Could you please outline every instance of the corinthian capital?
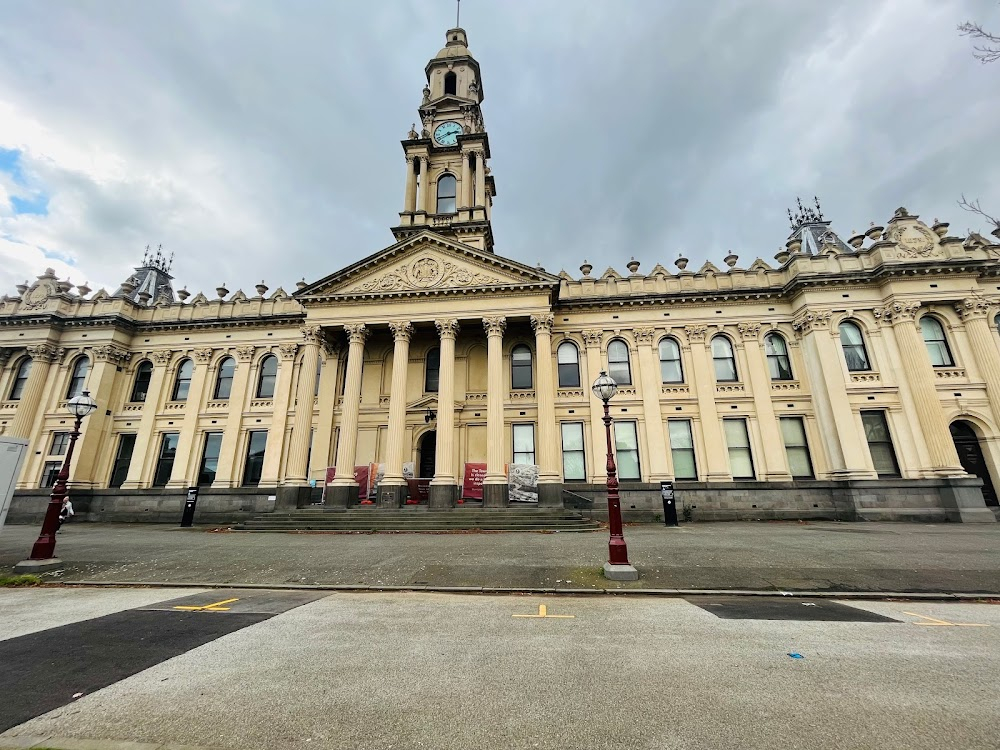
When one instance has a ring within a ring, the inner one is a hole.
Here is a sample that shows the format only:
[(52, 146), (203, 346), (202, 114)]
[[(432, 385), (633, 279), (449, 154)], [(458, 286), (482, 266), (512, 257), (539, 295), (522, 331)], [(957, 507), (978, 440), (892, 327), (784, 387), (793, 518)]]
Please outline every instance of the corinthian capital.
[(369, 335), (369, 331), (363, 323), (358, 323), (354, 324), (348, 324), (343, 327), (348, 336), (350, 343), (364, 343)]
[(127, 363), (131, 357), (131, 353), (126, 349), (120, 346), (111, 344), (107, 345), (96, 346), (92, 350), (96, 361), (101, 362), (111, 362), (117, 365), (122, 365)]
[(829, 330), (829, 327), (832, 314), (829, 310), (820, 310), (806, 309), (799, 314), (793, 321), (793, 329), (801, 334), (805, 334), (815, 330)]
[(403, 341), (410, 342), (414, 329), (410, 321), (396, 321), (388, 323), (395, 341)]
[(244, 345), (235, 347), (235, 352), (238, 360), (245, 362), (251, 361), (256, 351), (256, 347), (252, 345)]
[(157, 365), (163, 366), (169, 364), (174, 354), (173, 350), (159, 350), (151, 352), (150, 357)]
[(633, 332), (637, 343), (642, 344), (652, 344), (655, 336), (655, 329), (651, 327), (641, 327), (633, 329)]
[(603, 331), (598, 329), (586, 329), (582, 333), (586, 347), (600, 347), (603, 337)]
[(457, 319), (443, 319), (435, 321), (435, 326), (441, 339), (452, 338), (450, 339), (455, 339), (460, 329)]
[(552, 328), (554, 321), (554, 316), (548, 312), (547, 314), (535, 315), (530, 316), (531, 326), (536, 333), (541, 332), (551, 333)]
[(690, 343), (695, 343), (704, 342), (707, 332), (707, 326), (703, 325), (689, 325), (684, 327), (684, 330), (687, 338)]
[(889, 324), (893, 325), (899, 323), (913, 322), (921, 307), (921, 303), (914, 301), (895, 301), (882, 308), (876, 309), (874, 313), (875, 318), (884, 324)]
[(203, 348), (195, 349), (193, 353), (196, 361), (201, 364), (207, 364), (211, 359), (214, 353), (214, 349), (205, 347), (207, 348)]
[(738, 332), (743, 340), (755, 340), (759, 338), (761, 327), (760, 323), (741, 322), (737, 326)]
[(60, 350), (49, 344), (40, 344), (36, 345), (30, 345), (25, 348), (32, 360), (52, 362), (59, 358), (60, 354)]
[(973, 319), (983, 317), (987, 317), (990, 313), (993, 307), (992, 303), (985, 299), (977, 297), (972, 297), (955, 304), (955, 309), (963, 321), (967, 321)]
[(483, 324), (488, 336), (502, 336), (506, 327), (506, 317), (494, 316), (492, 317), (483, 317)]
[(304, 342), (308, 344), (319, 344), (323, 343), (324, 337), (324, 331), (322, 326), (302, 326), (301, 332)]

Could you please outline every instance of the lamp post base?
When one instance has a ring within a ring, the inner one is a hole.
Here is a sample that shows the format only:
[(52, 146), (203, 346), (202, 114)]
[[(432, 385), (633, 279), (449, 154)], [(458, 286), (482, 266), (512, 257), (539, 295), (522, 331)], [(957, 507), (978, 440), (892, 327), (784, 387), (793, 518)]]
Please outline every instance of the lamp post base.
[(30, 559), (22, 561), (16, 564), (13, 569), (15, 574), (34, 574), (48, 572), (61, 569), (65, 566), (59, 558), (47, 558), (49, 559), (34, 560)]
[(639, 580), (639, 574), (636, 568), (629, 564), (613, 564), (607, 561), (603, 567), (604, 577), (610, 580), (627, 581)]

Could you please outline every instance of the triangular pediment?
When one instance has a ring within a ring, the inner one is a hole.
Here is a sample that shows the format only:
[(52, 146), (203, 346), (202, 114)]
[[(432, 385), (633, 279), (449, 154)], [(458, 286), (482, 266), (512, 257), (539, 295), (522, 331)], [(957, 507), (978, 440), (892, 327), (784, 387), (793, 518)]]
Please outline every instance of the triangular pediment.
[(542, 270), (486, 252), (430, 231), (423, 231), (302, 289), (293, 295), (298, 299), (336, 296), (349, 297), (439, 294), (502, 288), (522, 288), (558, 286), (559, 278)]

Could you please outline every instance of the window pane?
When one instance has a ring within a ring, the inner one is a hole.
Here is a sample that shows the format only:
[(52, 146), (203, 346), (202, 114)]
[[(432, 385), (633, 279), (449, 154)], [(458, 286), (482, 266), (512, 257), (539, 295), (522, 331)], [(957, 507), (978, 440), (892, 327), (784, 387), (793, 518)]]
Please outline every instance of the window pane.
[(211, 485), (215, 480), (218, 467), (219, 454), (220, 454), (223, 433), (220, 432), (206, 433), (201, 465), (198, 478), (198, 486), (204, 486)]
[(670, 444), (672, 448), (693, 448), (693, 442), (690, 422), (686, 420), (669, 420), (668, 425)]
[(166, 433), (162, 435), (160, 451), (154, 475), (153, 487), (161, 487), (166, 485), (170, 478), (176, 454), (179, 437), (179, 433)]
[(214, 396), (215, 399), (224, 400), (230, 398), (235, 371), (236, 363), (233, 358), (226, 358), (220, 363)]
[(615, 431), (616, 450), (633, 450), (637, 449), (637, 439), (636, 426), (634, 422), (618, 422), (614, 423)]
[(10, 396), (10, 400), (20, 400), (30, 372), (32, 363), (31, 359), (25, 359), (19, 366), (11, 392)]
[(147, 398), (152, 371), (152, 365), (149, 361), (140, 363), (137, 369), (132, 391), (130, 397), (130, 401), (137, 403), (145, 402)]
[(864, 427), (867, 441), (872, 442), (887, 441), (889, 438), (887, 426), (884, 416), (881, 412), (862, 412), (862, 420)]
[(584, 445), (583, 440), (583, 423), (562, 423), (561, 427), (562, 433), (562, 447), (564, 451), (569, 450), (575, 451), (579, 450), (583, 450)]
[(530, 424), (516, 424), (512, 426), (513, 428), (513, 436), (514, 452), (521, 453), (534, 453), (534, 426)]
[(623, 451), (618, 453), (617, 459), (618, 477), (623, 480), (637, 480), (641, 478), (637, 452), (633, 451)]
[(668, 429), (675, 479), (697, 479), (697, 472), (690, 420), (668, 420)]
[(69, 386), (67, 392), (67, 399), (73, 398), (82, 394), (89, 369), (89, 359), (85, 357), (80, 357), (74, 366)]
[(731, 472), (734, 478), (755, 478), (746, 421), (742, 419), (724, 419), (723, 423), (729, 455)]
[(584, 453), (580, 451), (578, 452), (564, 452), (563, 457), (563, 466), (564, 480), (569, 481), (584, 481), (586, 478)]
[(115, 459), (111, 478), (109, 482), (109, 487), (113, 488), (117, 488), (121, 487), (127, 477), (128, 471), (132, 456), (136, 439), (136, 434), (122, 434), (119, 439), (118, 448)]
[(262, 467), (266, 448), (267, 436), (267, 431), (251, 431), (248, 438), (243, 480), (242, 485), (247, 486), (254, 486), (259, 484), (262, 473)]
[(440, 374), (440, 349), (436, 348), (429, 351), (426, 357), (425, 364), (425, 392), (438, 392), (439, 388)]
[(631, 385), (630, 369), (628, 363), (609, 363), (609, 368), (608, 373), (618, 385)]
[(727, 444), (728, 448), (744, 448), (749, 447), (749, 439), (745, 420), (741, 419), (724, 419), (723, 421)]
[(44, 462), (42, 477), (40, 483), (40, 488), (50, 488), (55, 485), (58, 475), (62, 467), (62, 462), (54, 461), (56, 462)]
[(178, 401), (187, 400), (194, 366), (192, 360), (185, 360), (179, 366), (175, 382), (174, 390), (172, 396), (173, 400)]
[(561, 423), (563, 462), (563, 474), (565, 480), (571, 480), (582, 481), (586, 479), (586, 473), (582, 423)]
[(575, 345), (569, 342), (564, 342), (557, 348), (558, 375), (559, 387), (580, 387), (579, 359), (579, 353)]
[(855, 325), (848, 322), (840, 323), (839, 329), (842, 343), (846, 345), (863, 345), (863, 338), (859, 328)]
[(679, 450), (672, 453), (675, 479), (697, 479), (697, 471), (694, 452), (690, 450)]
[(56, 455), (60, 456), (65, 455), (68, 447), (70, 435), (66, 432), (53, 433), (49, 455)]
[(790, 471), (793, 477), (813, 477), (813, 472), (806, 439), (803, 419), (796, 417), (786, 417), (779, 420), (784, 444), (790, 467)]
[(274, 394), (278, 362), (276, 357), (269, 355), (262, 360), (260, 367), (260, 373), (257, 394), (256, 398), (272, 398)]
[(844, 345), (843, 349), (845, 360), (850, 371), (862, 371), (870, 369), (866, 351), (862, 345)]

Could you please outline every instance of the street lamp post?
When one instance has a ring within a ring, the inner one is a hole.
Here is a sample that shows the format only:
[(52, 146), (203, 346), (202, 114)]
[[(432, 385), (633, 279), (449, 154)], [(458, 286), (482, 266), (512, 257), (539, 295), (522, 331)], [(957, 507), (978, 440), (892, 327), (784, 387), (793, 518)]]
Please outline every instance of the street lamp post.
[(606, 429), (607, 453), (607, 487), (610, 534), (608, 562), (604, 566), (605, 577), (615, 580), (638, 580), (638, 573), (628, 560), (627, 547), (624, 538), (619, 495), (617, 473), (612, 442), (611, 427), (612, 421), (609, 408), (609, 401), (618, 391), (617, 383), (602, 370), (592, 387), (592, 391), (597, 398), (603, 401), (604, 411), (603, 421)]
[(68, 411), (75, 416), (74, 428), (69, 437), (69, 443), (64, 461), (55, 482), (46, 511), (39, 537), (34, 544), (29, 558), (15, 566), (16, 572), (38, 572), (60, 568), (62, 563), (55, 557), (56, 540), (55, 535), (59, 525), (58, 520), (65, 499), (68, 493), (67, 486), (75, 444), (80, 434), (82, 420), (97, 408), (97, 404), (86, 390), (82, 394), (69, 400), (66, 405)]

